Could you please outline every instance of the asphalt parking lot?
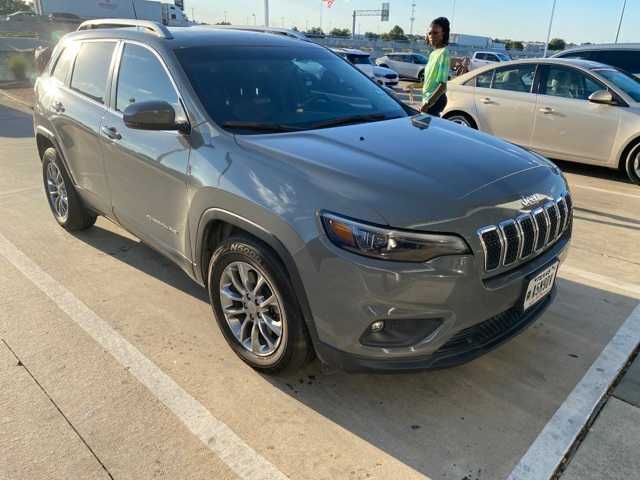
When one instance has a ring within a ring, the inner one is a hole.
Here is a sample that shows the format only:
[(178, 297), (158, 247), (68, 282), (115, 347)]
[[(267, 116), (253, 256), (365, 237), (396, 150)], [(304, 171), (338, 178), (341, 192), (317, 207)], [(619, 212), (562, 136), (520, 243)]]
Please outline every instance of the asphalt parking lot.
[(50, 214), (43, 190), (29, 114), (14, 108), (0, 106), (0, 418), (0, 479), (96, 478), (133, 479), (151, 478), (430, 479), (477, 480), (507, 478), (640, 302), (640, 217), (640, 189), (626, 182), (622, 175), (598, 168), (560, 163), (570, 183), (575, 203), (574, 238), (569, 258), (559, 273), (559, 296), (548, 312), (525, 333), (487, 356), (455, 369), (397, 375), (325, 373), (316, 361), (295, 377), (264, 377), (244, 365), (228, 347), (214, 322), (205, 291), (189, 280), (179, 269), (119, 227), (101, 218), (93, 229), (72, 235), (59, 228)]

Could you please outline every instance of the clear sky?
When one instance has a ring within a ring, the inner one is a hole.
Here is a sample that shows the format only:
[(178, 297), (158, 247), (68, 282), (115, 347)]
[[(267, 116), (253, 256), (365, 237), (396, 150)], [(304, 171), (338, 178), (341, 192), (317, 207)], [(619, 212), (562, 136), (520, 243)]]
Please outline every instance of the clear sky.
[[(456, 0), (452, 28), (454, 32), (529, 41), (545, 41), (553, 0)], [(623, 0), (558, 0), (552, 35), (575, 43), (592, 42), (614, 42)], [(388, 31), (393, 25), (398, 24), (408, 33), (410, 28), (411, 4), (416, 2), (415, 29), (416, 33), (425, 31), (430, 20), (438, 16), (446, 16), (452, 19), (454, 0), (388, 0), (391, 4), (391, 18), (389, 23), (382, 23), (376, 18), (359, 18), (357, 30), (363, 33), (367, 31), (380, 32)], [(223, 20), (226, 14), (229, 21), (236, 24), (252, 23), (255, 12), (257, 24), (264, 24), (264, 0), (185, 0), (185, 7), (190, 17), (194, 8), (196, 20), (212, 23)], [(320, 25), (321, 0), (270, 0), (271, 25), (296, 26), (301, 29)], [(323, 8), (323, 29), (327, 31), (334, 27), (351, 28), (352, 20), (351, 16), (354, 9), (379, 9), (383, 0), (336, 0), (333, 8)], [(628, 0), (620, 41), (625, 42), (640, 42), (640, 0)]]

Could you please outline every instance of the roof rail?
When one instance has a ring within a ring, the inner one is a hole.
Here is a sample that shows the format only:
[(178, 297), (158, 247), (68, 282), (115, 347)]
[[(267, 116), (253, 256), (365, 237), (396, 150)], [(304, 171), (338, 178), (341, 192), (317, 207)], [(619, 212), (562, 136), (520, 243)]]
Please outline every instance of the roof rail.
[(152, 31), (156, 35), (165, 39), (174, 39), (167, 27), (159, 23), (152, 21), (132, 19), (95, 19), (85, 21), (78, 27), (77, 31), (97, 29), (134, 27), (141, 29)]
[(300, 40), (309, 41), (307, 37), (301, 32), (295, 31), (290, 29), (274, 27), (256, 26), (227, 25), (212, 25), (213, 28), (220, 29), (225, 29), (247, 31), (272, 34), (286, 36), (291, 38), (295, 38)]

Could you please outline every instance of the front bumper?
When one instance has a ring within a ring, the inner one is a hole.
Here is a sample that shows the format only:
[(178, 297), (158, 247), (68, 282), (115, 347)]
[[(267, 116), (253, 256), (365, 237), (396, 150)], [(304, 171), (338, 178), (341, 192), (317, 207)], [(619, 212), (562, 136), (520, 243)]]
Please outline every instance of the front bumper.
[[(337, 249), (325, 239), (317, 239), (308, 245), (306, 254), (301, 252), (296, 261), (301, 269), (316, 331), (315, 345), (318, 356), (326, 364), (346, 371), (387, 371), (428, 369), (449, 367), (469, 361), (493, 349), (524, 330), (538, 318), (554, 300), (556, 290), (524, 314), (519, 310), (529, 278), (557, 260), (562, 262), (566, 256), (572, 232), (568, 230), (562, 238), (545, 252), (516, 268), (492, 277), (486, 277), (478, 256), (443, 257), (422, 265), (395, 264), (362, 257)], [(431, 334), (413, 344), (396, 347), (364, 345), (362, 341), (363, 335), (374, 321), (417, 321), (441, 321), (440, 326)]]

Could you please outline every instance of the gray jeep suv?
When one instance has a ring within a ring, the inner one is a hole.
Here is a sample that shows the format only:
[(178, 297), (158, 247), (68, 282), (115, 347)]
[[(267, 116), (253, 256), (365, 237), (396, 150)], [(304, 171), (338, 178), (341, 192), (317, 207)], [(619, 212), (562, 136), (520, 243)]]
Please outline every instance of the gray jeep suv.
[(404, 370), (447, 367), (471, 360), (517, 334), (534, 321), (553, 300), (555, 274), (566, 253), (571, 233), (572, 205), (566, 181), (558, 169), (544, 158), (479, 132), (414, 112), (330, 50), (306, 41), (268, 33), (198, 27), (168, 29), (153, 23), (114, 20), (88, 22), (58, 43), (48, 68), (36, 84), (35, 128), (47, 198), (56, 221), (69, 231), (90, 228), (99, 214), (111, 219), (169, 258), (208, 291), (215, 318), (230, 347), (248, 364), (267, 373), (300, 366), (315, 353), (326, 364), (348, 370)]

